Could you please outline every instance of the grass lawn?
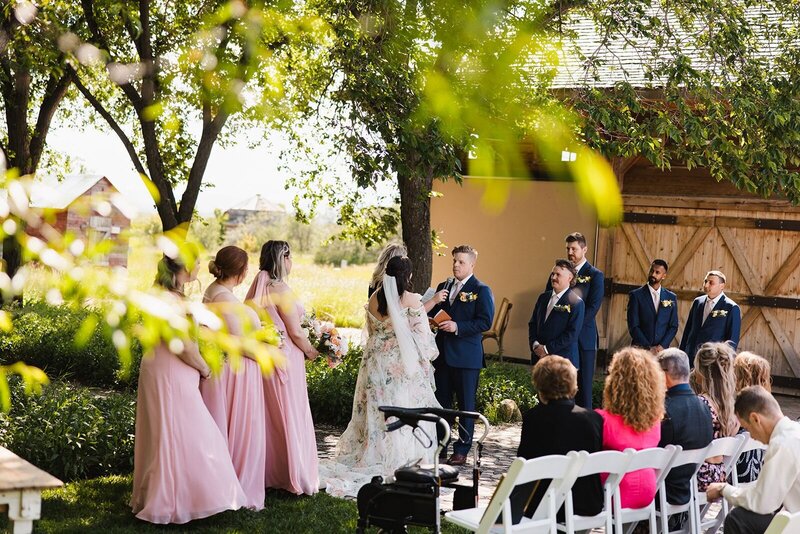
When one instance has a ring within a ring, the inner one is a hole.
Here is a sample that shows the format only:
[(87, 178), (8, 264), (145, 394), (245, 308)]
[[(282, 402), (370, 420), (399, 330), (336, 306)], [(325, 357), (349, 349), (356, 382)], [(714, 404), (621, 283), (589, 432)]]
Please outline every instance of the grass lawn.
[[(311, 255), (296, 255), (293, 259), (293, 271), (288, 281), (308, 311), (315, 311), (319, 316), (333, 321), (337, 326), (361, 328), (364, 322), (364, 305), (367, 299), (367, 292), (374, 264), (338, 268), (316, 265)], [(128, 272), (136, 288), (145, 289), (152, 286), (161, 253), (141, 238), (132, 238), (130, 242)], [(42, 299), (47, 291), (43, 267), (32, 266), (25, 290), (26, 299)], [(187, 297), (199, 300), (204, 290), (214, 280), (208, 271), (207, 264), (214, 254), (209, 254), (201, 260), (197, 283), (189, 284), (187, 288)], [(248, 274), (245, 282), (235, 289), (236, 296), (243, 298), (258, 270), (259, 254), (251, 254)]]
[[(223, 513), (210, 518), (195, 521), (185, 525), (157, 526), (135, 519), (128, 506), (131, 489), (131, 476), (110, 476), (68, 484), (64, 489), (46, 491), (43, 495), (42, 519), (35, 522), (35, 533), (100, 532), (107, 534), (117, 534), (139, 532), (173, 532), (280, 533), (351, 533), (355, 531), (357, 512), (355, 502), (331, 497), (324, 493), (311, 497), (296, 497), (283, 492), (268, 492), (265, 510), (258, 512), (244, 510)], [(448, 524), (442, 531), (451, 534), (467, 532)], [(0, 530), (6, 527), (5, 515), (0, 513)], [(426, 532), (426, 529), (409, 529), (416, 533)]]

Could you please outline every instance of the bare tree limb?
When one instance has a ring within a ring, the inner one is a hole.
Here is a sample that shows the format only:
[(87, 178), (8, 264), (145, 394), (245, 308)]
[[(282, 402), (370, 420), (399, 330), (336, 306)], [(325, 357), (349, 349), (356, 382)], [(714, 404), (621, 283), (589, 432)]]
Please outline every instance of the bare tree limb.
[(81, 93), (92, 106), (106, 121), (109, 126), (118, 136), (129, 155), (137, 172), (146, 176), (148, 175), (130, 139), (110, 113), (94, 95), (88, 90), (72, 67), (68, 67), (72, 77), (72, 81)]
[(47, 82), (42, 102), (40, 106), (36, 124), (30, 144), (30, 165), (33, 170), (37, 168), (43, 152), (48, 131), (53, 117), (58, 106), (64, 97), (72, 80), (72, 73), (66, 72), (59, 77), (51, 74)]

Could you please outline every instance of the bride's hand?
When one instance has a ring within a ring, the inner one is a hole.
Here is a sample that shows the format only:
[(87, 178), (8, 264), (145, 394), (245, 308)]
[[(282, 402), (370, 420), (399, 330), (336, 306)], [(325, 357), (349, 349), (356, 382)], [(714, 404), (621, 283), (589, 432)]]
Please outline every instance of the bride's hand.
[(312, 352), (306, 354), (307, 359), (312, 361), (316, 359), (319, 355), (319, 351), (317, 350), (318, 349), (312, 348)]

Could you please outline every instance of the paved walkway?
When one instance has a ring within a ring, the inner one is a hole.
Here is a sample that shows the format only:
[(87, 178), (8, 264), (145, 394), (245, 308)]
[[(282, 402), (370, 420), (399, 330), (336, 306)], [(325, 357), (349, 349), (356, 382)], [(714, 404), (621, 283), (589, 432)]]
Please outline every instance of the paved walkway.
[[(519, 441), (521, 423), (492, 426), (485, 442), (479, 491), (479, 497), (481, 505), (486, 505), (501, 475), (505, 473), (515, 457)], [(316, 430), (319, 458), (330, 458), (343, 429), (337, 427), (318, 425)], [(800, 398), (781, 395), (777, 397), (785, 414), (794, 420), (800, 418)], [(471, 463), (461, 468), (461, 479), (467, 484), (471, 479), (472, 468)], [(452, 509), (452, 493), (442, 495), (442, 509), (447, 510)], [(476, 424), (475, 436), (479, 436), (483, 429), (482, 424)]]

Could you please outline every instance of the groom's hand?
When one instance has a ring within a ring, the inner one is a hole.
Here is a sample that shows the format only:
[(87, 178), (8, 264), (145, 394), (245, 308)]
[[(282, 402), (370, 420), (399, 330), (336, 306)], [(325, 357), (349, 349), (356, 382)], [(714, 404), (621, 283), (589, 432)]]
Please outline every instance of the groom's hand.
[(444, 331), (446, 332), (455, 333), (457, 330), (457, 325), (454, 321), (450, 320), (451, 321), (446, 321), (442, 322), (439, 326), (439, 329)]

